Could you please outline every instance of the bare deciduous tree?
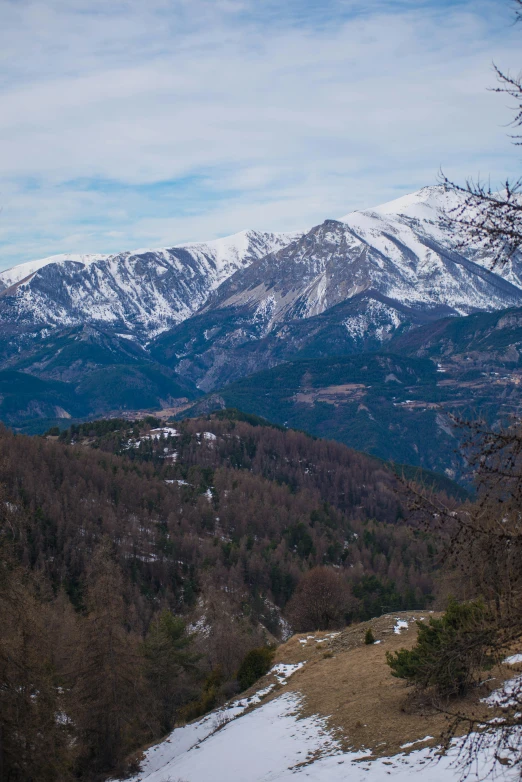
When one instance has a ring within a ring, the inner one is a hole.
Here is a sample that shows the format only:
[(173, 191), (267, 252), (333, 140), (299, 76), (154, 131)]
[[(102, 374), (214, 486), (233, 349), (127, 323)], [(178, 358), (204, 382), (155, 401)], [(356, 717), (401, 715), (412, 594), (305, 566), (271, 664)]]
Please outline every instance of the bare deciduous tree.
[(86, 601), (88, 613), (81, 626), (77, 645), (71, 668), (71, 716), (78, 730), (84, 762), (99, 773), (116, 767), (136, 744), (136, 736), (142, 737), (146, 706), (146, 692), (143, 679), (143, 665), (138, 638), (125, 627), (126, 615), (121, 571), (111, 557), (109, 541), (104, 540), (93, 554), (87, 581)]
[(327, 630), (342, 625), (347, 605), (347, 587), (342, 575), (332, 568), (320, 566), (312, 569), (303, 576), (288, 607), (288, 616), (297, 631)]
[[(445, 505), (436, 497), (418, 491), (418, 487), (410, 487), (414, 500), (411, 508), (420, 512), (427, 526), (440, 532), (445, 542), (445, 555), (449, 569), (460, 571), (461, 596), (482, 598), (488, 610), (489, 656), (499, 662), (519, 651), (522, 635), (522, 425), (518, 422), (500, 431), (492, 431), (483, 421), (464, 425), (470, 430), (466, 446), (470, 466), (476, 471), (477, 499), (458, 508)], [(465, 727), (468, 734), (461, 755), (467, 769), (474, 763), (479, 752), (487, 747), (496, 759), (506, 763), (509, 750), (509, 763), (517, 764), (522, 775), (522, 677), (519, 676), (495, 695), (495, 706), (502, 714), (494, 719), (481, 717), (465, 708), (447, 712), (452, 718), (446, 737), (448, 741)]]
[[(460, 235), (460, 244), (463, 248), (470, 243), (488, 253), (491, 258), (491, 268), (502, 266), (522, 248), (522, 177), (512, 180), (506, 180), (501, 190), (494, 190), (489, 183), (468, 179), (465, 185), (459, 185), (442, 174), (441, 180), (446, 189), (462, 196), (457, 206), (451, 208), (441, 217), (442, 221), (456, 229)], [(515, 102), (512, 124), (514, 128), (522, 128), (522, 73), (514, 75), (494, 65), (498, 85), (493, 91), (507, 96)], [(522, 0), (514, 0), (516, 21), (522, 21)], [(515, 145), (522, 145), (522, 134), (516, 131), (511, 137)]]

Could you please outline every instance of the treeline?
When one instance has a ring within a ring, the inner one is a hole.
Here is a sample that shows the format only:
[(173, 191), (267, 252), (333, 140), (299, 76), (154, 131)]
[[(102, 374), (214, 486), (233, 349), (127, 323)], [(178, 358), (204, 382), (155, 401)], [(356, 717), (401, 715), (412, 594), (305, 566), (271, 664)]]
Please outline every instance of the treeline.
[(98, 779), (108, 772), (128, 770), (134, 749), (167, 733), (177, 721), (196, 716), (237, 691), (237, 670), (248, 651), (282, 637), (293, 619), (292, 598), (306, 574), (323, 565), (336, 573), (343, 594), (342, 611), (337, 610), (335, 622), (342, 623), (377, 615), (383, 611), (426, 606), (432, 598), (434, 548), (429, 533), (406, 523), (397, 479), (380, 464), (337, 443), (313, 440), (304, 434), (236, 420), (217, 418), (185, 421), (163, 435), (156, 420), (84, 423), (59, 436), (31, 438), (0, 430), (0, 530), (2, 539), (0, 674), (0, 764), (6, 780)]

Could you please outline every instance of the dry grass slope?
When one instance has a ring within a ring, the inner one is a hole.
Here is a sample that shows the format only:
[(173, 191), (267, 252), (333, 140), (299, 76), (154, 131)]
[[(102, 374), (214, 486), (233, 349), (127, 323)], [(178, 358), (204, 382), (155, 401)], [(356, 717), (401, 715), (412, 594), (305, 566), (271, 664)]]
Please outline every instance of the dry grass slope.
[[(264, 701), (270, 700), (285, 691), (294, 691), (302, 696), (301, 717), (317, 714), (326, 717), (330, 729), (345, 750), (371, 750), (374, 756), (384, 757), (430, 745), (438, 745), (449, 718), (426, 701), (422, 702), (404, 681), (393, 677), (386, 661), (385, 652), (414, 646), (417, 635), (416, 621), (439, 615), (420, 611), (412, 611), (385, 615), (356, 625), (339, 632), (319, 632), (295, 635), (277, 649), (275, 664), (306, 663), (281, 685), (272, 674), (256, 684), (252, 692), (271, 683), (275, 685)], [(514, 666), (501, 666), (485, 674), (486, 682), (464, 701), (452, 703), (452, 708), (471, 707), (477, 715), (485, 713), (490, 719), (494, 714), (479, 701), (515, 673)], [(364, 636), (370, 626), (377, 642), (373, 645), (365, 645)], [(396, 630), (399, 621), (408, 627), (402, 626), (399, 634)]]

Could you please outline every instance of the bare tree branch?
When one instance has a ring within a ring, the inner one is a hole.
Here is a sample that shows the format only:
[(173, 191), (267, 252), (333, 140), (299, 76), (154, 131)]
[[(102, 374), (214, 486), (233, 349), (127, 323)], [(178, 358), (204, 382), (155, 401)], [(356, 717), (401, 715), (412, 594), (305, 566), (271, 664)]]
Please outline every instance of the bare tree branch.
[[(459, 205), (448, 209), (441, 219), (445, 226), (454, 229), (460, 237), (458, 247), (463, 251), (471, 245), (477, 250), (482, 251), (490, 256), (490, 270), (505, 265), (512, 257), (522, 249), (522, 177), (512, 181), (507, 179), (499, 191), (493, 190), (490, 185), (478, 180), (469, 179), (463, 187), (452, 181), (441, 172), (440, 180), (446, 190), (460, 195)], [(522, 127), (522, 73), (516, 76), (502, 70), (494, 63), (493, 68), (499, 85), (491, 91), (507, 95), (515, 100), (514, 115), (511, 123), (512, 127)], [(522, 21), (522, 0), (514, 0), (515, 8), (515, 22)], [(516, 146), (522, 145), (522, 134), (516, 133), (510, 136)]]

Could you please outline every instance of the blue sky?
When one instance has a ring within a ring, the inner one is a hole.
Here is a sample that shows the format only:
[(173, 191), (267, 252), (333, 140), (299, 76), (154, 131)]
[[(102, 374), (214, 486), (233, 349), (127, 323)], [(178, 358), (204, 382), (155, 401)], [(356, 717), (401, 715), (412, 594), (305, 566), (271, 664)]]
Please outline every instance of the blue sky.
[(0, 11), (0, 269), (22, 261), (63, 252), (109, 252), (215, 238), (247, 228), (281, 231), (301, 229), (355, 209), (375, 205), (436, 181), (439, 167), (455, 179), (491, 174), (493, 183), (517, 172), (520, 150), (510, 145), (505, 128), (511, 117), (508, 100), (487, 90), (494, 83), (491, 62), (518, 72), (522, 26), (513, 26), (509, 0), (370, 0), (277, 0), (1, 0)]

